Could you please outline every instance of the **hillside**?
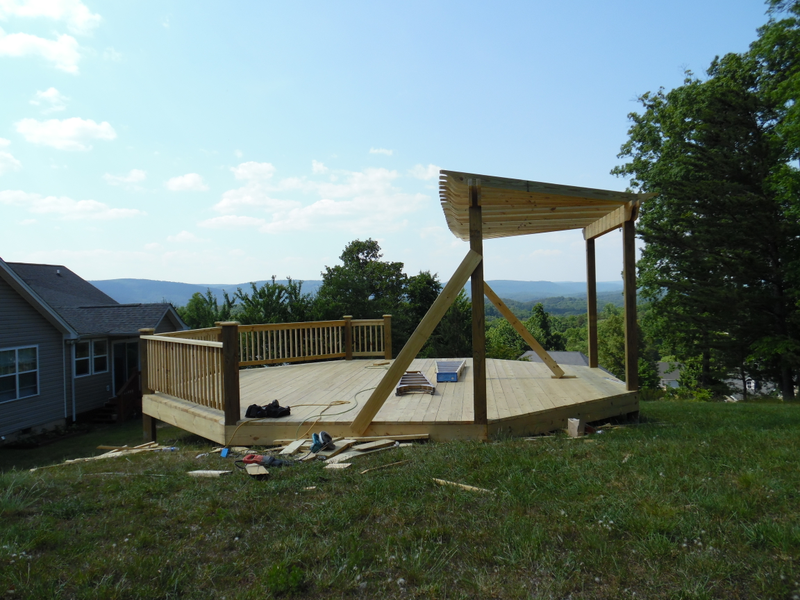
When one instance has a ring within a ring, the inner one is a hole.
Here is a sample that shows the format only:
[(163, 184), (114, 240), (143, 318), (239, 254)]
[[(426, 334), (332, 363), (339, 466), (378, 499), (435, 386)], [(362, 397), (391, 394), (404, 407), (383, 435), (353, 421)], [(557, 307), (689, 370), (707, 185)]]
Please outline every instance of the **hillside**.
[[(224, 291), (231, 295), (239, 288), (250, 290), (250, 282), (231, 284), (193, 284), (145, 279), (111, 279), (90, 281), (93, 285), (119, 302), (125, 304), (133, 303), (170, 302), (176, 307), (186, 305), (193, 294), (197, 292), (204, 294), (208, 289), (221, 301)], [(529, 311), (536, 301), (550, 300), (544, 305), (547, 310), (556, 314), (575, 314), (575, 307), (581, 303), (585, 304), (586, 284), (581, 282), (518, 281), (510, 280), (490, 280), (489, 284), (500, 297), (506, 300), (531, 304), (525, 310)], [(622, 282), (597, 282), (598, 302), (601, 306), (607, 302), (621, 301)], [(312, 294), (316, 293), (322, 282), (321, 280), (304, 280), (303, 291)], [(266, 282), (261, 280), (254, 282), (259, 286)], [(469, 286), (465, 289), (469, 295)], [(553, 311), (547, 306), (554, 306)], [(578, 312), (585, 312), (585, 307)], [(571, 308), (565, 309), (567, 303)], [(286, 280), (278, 280), (280, 284)]]

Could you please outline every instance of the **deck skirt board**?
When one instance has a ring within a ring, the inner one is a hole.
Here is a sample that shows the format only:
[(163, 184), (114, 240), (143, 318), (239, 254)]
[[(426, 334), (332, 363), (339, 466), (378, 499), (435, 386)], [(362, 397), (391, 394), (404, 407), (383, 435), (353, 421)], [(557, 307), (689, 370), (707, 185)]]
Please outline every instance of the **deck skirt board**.
[[(473, 425), (473, 378), (472, 359), (468, 358), (457, 382), (436, 382), (435, 394), (413, 393), (397, 396), (392, 391), (376, 415), (365, 435), (394, 435), (428, 433), (432, 440), (484, 438), (488, 435), (503, 434), (524, 435), (566, 426), (566, 419), (574, 416), (604, 418), (638, 411), (638, 394), (625, 390), (625, 384), (600, 369), (567, 365), (562, 368), (570, 378), (553, 379), (548, 368), (542, 363), (486, 359), (488, 426)], [(349, 426), (389, 368), (385, 361), (362, 360), (340, 360), (245, 369), (240, 372), (241, 427), (224, 426), (222, 413), (160, 394), (146, 396), (144, 413), (218, 442), (246, 445), (269, 444), (276, 439), (291, 439), (298, 435), (324, 430), (335, 436), (348, 436)], [(250, 404), (264, 405), (274, 400), (291, 408), (291, 415), (280, 419), (244, 420), (244, 413)], [(430, 381), (436, 380), (436, 359), (415, 359), (408, 369), (423, 372)]]

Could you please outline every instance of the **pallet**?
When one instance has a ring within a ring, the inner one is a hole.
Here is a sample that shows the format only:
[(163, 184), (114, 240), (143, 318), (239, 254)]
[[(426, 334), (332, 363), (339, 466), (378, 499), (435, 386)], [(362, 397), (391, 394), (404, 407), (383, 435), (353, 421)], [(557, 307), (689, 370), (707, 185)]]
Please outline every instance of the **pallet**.
[(437, 377), (437, 382), (457, 382), (466, 362), (465, 360), (456, 360), (446, 361), (436, 361)]
[(396, 388), (395, 394), (399, 396), (408, 393), (421, 392), (433, 395), (435, 392), (435, 387), (425, 376), (421, 371), (406, 371), (402, 377)]

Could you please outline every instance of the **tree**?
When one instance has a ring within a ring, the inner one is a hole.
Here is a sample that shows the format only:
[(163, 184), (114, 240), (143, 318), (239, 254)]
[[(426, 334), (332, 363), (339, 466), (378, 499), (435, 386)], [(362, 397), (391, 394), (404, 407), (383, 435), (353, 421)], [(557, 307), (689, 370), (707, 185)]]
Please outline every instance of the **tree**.
[(531, 310), (531, 315), (525, 323), (526, 328), (530, 331), (534, 338), (548, 351), (561, 351), (565, 350), (565, 341), (563, 336), (552, 328), (550, 316), (545, 310), (542, 303), (536, 303)]
[(232, 299), (225, 292), (224, 295), (223, 305), (220, 307), (216, 298), (209, 288), (205, 295), (198, 292), (194, 293), (185, 307), (180, 307), (176, 309), (182, 320), (192, 329), (196, 329), (213, 327), (216, 322), (230, 320), (234, 304)]
[(380, 260), (382, 256), (378, 242), (371, 239), (365, 241), (355, 240), (346, 246), (340, 258), (343, 264), (331, 267), (326, 266), (325, 271), (321, 273), (323, 281), (317, 293), (315, 307), (318, 317), (324, 319), (338, 319), (347, 314), (357, 318), (379, 318), (384, 314), (392, 314), (402, 303), (407, 279), (401, 262), (385, 262)]
[(271, 280), (259, 287), (251, 281), (251, 290), (249, 294), (240, 288), (236, 292), (235, 296), (240, 302), (236, 315), (238, 320), (243, 324), (254, 324), (300, 322), (310, 320), (313, 303), (311, 295), (302, 293), (302, 281), (296, 281), (289, 277), (286, 284), (278, 283), (274, 275)]
[(666, 93), (663, 89), (640, 97), (644, 112), (630, 115), (633, 124), (619, 156), (630, 160), (611, 172), (632, 178), (631, 187), (659, 195), (643, 203), (637, 230), (646, 244), (639, 265), (641, 294), (652, 302), (656, 328), (664, 342), (666, 353), (676, 355), (683, 363), (696, 365), (698, 386), (711, 390), (734, 370), (756, 372), (778, 383), (785, 399), (793, 397), (795, 373), (800, 365), (798, 302), (800, 295), (800, 229), (798, 225), (800, 180), (790, 161), (798, 158), (798, 111), (795, 103), (800, 67), (800, 2), (773, 2), (773, 11), (789, 10), (789, 19), (769, 21), (748, 53), (715, 58), (703, 82), (689, 73), (683, 85)]

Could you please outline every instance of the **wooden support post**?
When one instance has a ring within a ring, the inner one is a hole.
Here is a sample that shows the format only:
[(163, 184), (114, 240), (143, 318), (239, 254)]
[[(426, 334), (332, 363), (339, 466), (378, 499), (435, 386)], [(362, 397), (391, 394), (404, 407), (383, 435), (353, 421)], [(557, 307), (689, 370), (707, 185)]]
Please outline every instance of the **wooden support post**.
[(586, 239), (587, 292), (587, 320), (588, 336), (587, 334), (589, 367), (594, 368), (598, 368), (597, 308), (595, 238)]
[(223, 394), (225, 421), (225, 426), (236, 426), (240, 418), (239, 355), (239, 337), (238, 328), (239, 322), (221, 322), (221, 340), (223, 344)]
[[(473, 370), (474, 404), (474, 423), (480, 425), (487, 424), (486, 387), (486, 360), (484, 297), (484, 269), (482, 259), (471, 275), (472, 327)], [(483, 230), (481, 200), (481, 188), (480, 179), (468, 181), (470, 246), (470, 250), (483, 258)]]
[(635, 229), (634, 219), (624, 222), (623, 229), (623, 256), (624, 266), (623, 270), (624, 290), (625, 347), (625, 358), (626, 386), (628, 391), (634, 391), (638, 389), (638, 335), (636, 293)]
[(345, 322), (344, 328), (345, 338), (345, 360), (352, 360), (353, 356), (352, 324), (352, 315), (344, 315), (343, 318)]
[(556, 379), (564, 377), (564, 372), (556, 362), (539, 343), (518, 319), (486, 282), (484, 282), (484, 290), (485, 294), (500, 312), (531, 348), (542, 360), (551, 371)]
[[(153, 391), (149, 383), (149, 367), (147, 351), (147, 341), (139, 339), (139, 357), (141, 376), (141, 387), (142, 395), (152, 394)], [(145, 442), (153, 442), (157, 440), (156, 426), (157, 420), (150, 416), (142, 414), (143, 438)], [(139, 330), (140, 336), (155, 335), (155, 329), (151, 328), (144, 328)]]
[(391, 320), (391, 315), (383, 315), (384, 323), (384, 358), (389, 361), (392, 357), (392, 343)]
[(351, 433), (361, 436), (370, 425), (373, 419), (410, 365), (446, 312), (469, 279), (482, 257), (470, 250), (464, 259), (419, 324), (355, 418), (351, 425)]

